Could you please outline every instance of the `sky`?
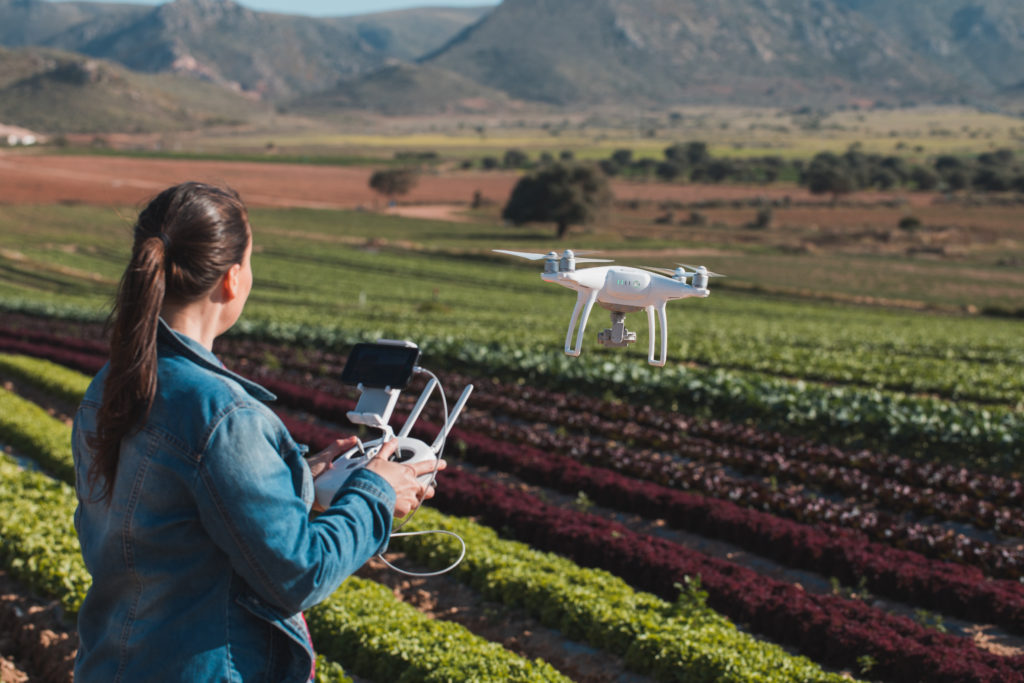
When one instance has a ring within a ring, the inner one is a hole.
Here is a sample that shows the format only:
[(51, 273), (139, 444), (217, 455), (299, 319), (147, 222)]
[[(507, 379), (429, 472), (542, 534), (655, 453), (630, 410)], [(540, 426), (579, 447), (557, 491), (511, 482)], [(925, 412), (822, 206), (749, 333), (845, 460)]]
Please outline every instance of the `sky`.
[[(458, 7), (496, 5), (500, 0), (234, 0), (253, 10), (314, 16), (341, 16), (379, 12), (416, 7)], [(162, 4), (170, 0), (103, 0), (107, 2), (122, 2), (131, 4), (154, 5)]]

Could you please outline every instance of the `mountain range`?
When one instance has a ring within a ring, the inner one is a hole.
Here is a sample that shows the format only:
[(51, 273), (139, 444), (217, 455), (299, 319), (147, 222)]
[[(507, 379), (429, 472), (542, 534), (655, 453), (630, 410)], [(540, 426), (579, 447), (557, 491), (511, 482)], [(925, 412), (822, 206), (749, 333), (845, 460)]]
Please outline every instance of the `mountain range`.
[[(319, 115), (352, 108), (395, 114), (499, 110), (533, 105), (576, 108), (602, 104), (659, 107), (689, 104), (721, 104), (837, 106), (854, 103), (967, 103), (991, 107), (1024, 102), (1024, 4), (1018, 0), (504, 0), (499, 6), (461, 9), (439, 7), (334, 18), (317, 18), (253, 11), (231, 0), (174, 0), (158, 6), (38, 0), (0, 0), (0, 61), (52, 63), (54, 54), (118, 74), (174, 75), (222, 88), (242, 101)], [(44, 71), (29, 74), (32, 84), (0, 77), (0, 117), (9, 116), (11, 97), (25, 98), (42, 79), (55, 94), (66, 80), (49, 77)], [(77, 89), (101, 79), (85, 79)]]

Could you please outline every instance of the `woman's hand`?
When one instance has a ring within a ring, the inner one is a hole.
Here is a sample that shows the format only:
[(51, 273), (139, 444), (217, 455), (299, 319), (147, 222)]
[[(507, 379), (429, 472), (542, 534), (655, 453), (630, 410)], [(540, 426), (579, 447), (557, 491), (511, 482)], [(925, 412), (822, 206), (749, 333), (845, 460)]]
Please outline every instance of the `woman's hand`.
[(358, 444), (358, 439), (354, 435), (343, 439), (337, 439), (324, 450), (311, 456), (307, 457), (306, 461), (311, 471), (314, 480), (330, 467), (332, 462), (340, 455)]
[(447, 467), (444, 459), (439, 462), (425, 461), (413, 464), (405, 464), (392, 462), (388, 459), (394, 452), (399, 442), (393, 439), (385, 444), (366, 467), (384, 478), (396, 491), (396, 502), (394, 512), (395, 517), (402, 518), (417, 508), (423, 500), (431, 498), (434, 494), (434, 486), (425, 486), (416, 477), (433, 473), (436, 463), (438, 471)]

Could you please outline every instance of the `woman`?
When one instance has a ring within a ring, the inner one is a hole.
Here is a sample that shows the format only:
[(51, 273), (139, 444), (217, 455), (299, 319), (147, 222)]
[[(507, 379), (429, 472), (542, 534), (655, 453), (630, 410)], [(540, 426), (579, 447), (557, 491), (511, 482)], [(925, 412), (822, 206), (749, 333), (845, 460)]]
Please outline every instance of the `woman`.
[(163, 191), (139, 214), (130, 261), (121, 280), (113, 310), (110, 359), (91, 384), (76, 415), (72, 437), (78, 499), (75, 521), (85, 562), (94, 580), (77, 617), (80, 642), (75, 672), (76, 681), (307, 681), (312, 675), (314, 655), (302, 611), (328, 597), (345, 578), (387, 545), (394, 514), (402, 517), (434, 493), (415, 479), (433, 469), (428, 462), (416, 467), (389, 462), (395, 443), (387, 445), (368, 466), (351, 477), (326, 510), (310, 520), (314, 474), (355, 441), (342, 439), (306, 463), (306, 448), (295, 443), (278, 418), (262, 403), (275, 397), (263, 388), (225, 369), (211, 351), (214, 339), (231, 327), (240, 315), (252, 285), (252, 235), (244, 205), (233, 190), (187, 182)]

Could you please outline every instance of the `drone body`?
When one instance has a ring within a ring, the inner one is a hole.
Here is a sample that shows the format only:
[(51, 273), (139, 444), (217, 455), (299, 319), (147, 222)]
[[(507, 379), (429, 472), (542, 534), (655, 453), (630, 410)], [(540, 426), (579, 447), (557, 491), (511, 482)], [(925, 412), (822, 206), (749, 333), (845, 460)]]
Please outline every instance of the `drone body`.
[[(598, 333), (598, 342), (606, 346), (623, 347), (636, 341), (636, 333), (626, 330), (624, 320), (627, 313), (646, 310), (649, 324), (649, 346), (648, 363), (659, 367), (665, 365), (667, 353), (667, 321), (665, 308), (668, 301), (692, 297), (706, 298), (710, 293), (707, 287), (709, 277), (718, 276), (701, 266), (688, 273), (682, 266), (673, 270), (657, 268), (646, 269), (626, 266), (607, 266), (576, 269), (576, 262), (608, 262), (603, 259), (578, 259), (572, 250), (565, 250), (561, 256), (552, 251), (546, 255), (502, 250), (493, 250), (534, 260), (545, 258), (545, 268), (541, 276), (542, 280), (564, 286), (577, 292), (577, 300), (570, 321), (564, 348), (566, 355), (579, 356), (581, 352), (583, 335), (590, 313), (595, 303), (610, 311), (613, 326)], [(659, 356), (655, 356), (655, 312), (661, 329)]]

